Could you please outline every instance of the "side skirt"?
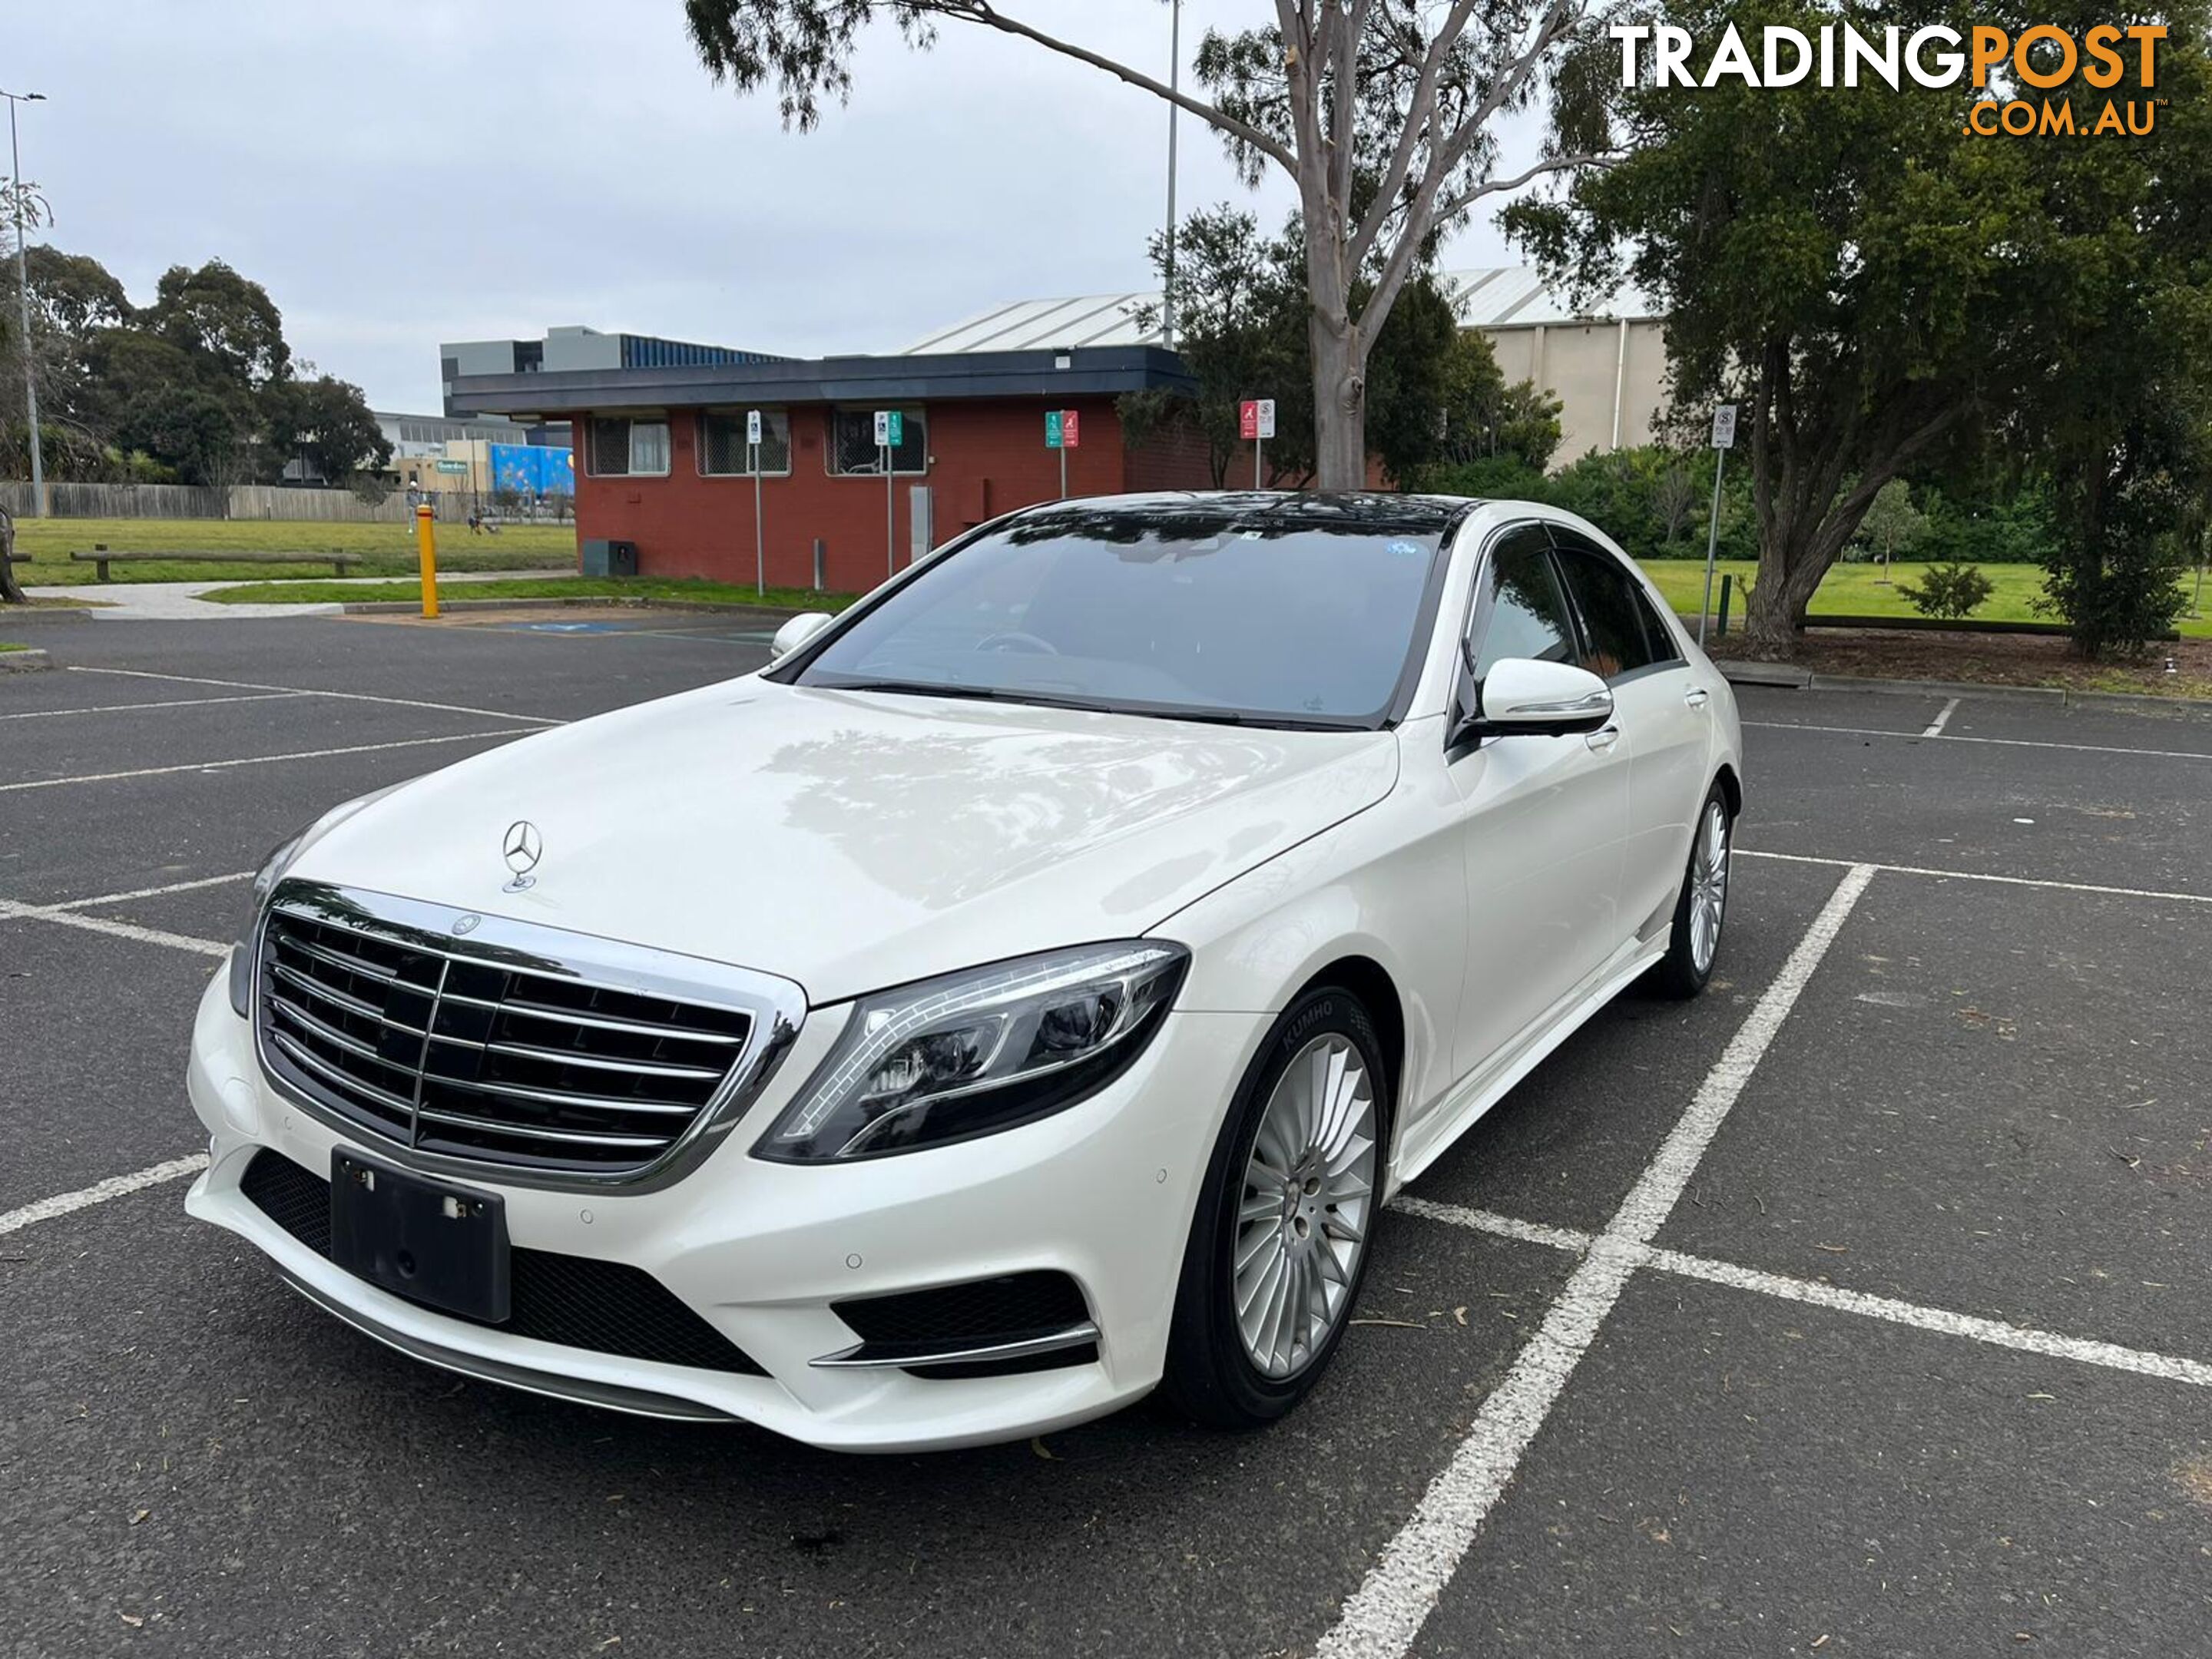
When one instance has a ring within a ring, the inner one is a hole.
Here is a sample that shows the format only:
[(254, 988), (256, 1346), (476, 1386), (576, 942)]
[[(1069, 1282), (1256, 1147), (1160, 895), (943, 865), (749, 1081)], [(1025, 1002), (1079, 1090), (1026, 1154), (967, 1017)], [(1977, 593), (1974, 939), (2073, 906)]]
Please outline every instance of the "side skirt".
[(1415, 1148), (1400, 1148), (1393, 1159), (1388, 1197), (1414, 1180), (1540, 1062), (1637, 979), (1663, 958), (1668, 945), (1664, 928), (1656, 940), (1635, 940), (1626, 960), (1597, 980), (1592, 988), (1540, 1017), (1489, 1067), (1470, 1074), (1454, 1085), (1431, 1115), (1438, 1127)]

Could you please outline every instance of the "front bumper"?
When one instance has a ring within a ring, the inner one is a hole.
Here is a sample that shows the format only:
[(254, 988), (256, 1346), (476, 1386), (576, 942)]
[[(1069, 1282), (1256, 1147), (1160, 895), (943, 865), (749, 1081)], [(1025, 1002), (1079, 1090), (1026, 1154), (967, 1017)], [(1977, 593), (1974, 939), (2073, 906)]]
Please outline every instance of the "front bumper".
[[(975, 1141), (847, 1166), (794, 1166), (752, 1158), (749, 1149), (828, 1051), (842, 1022), (834, 1009), (811, 1016), (775, 1079), (719, 1147), (684, 1178), (659, 1191), (575, 1193), (473, 1182), (503, 1196), (513, 1246), (624, 1263), (643, 1270), (760, 1364), (766, 1376), (657, 1364), (520, 1337), (438, 1314), (353, 1277), (285, 1231), (240, 1190), (247, 1164), (265, 1146), (325, 1179), (337, 1144), (404, 1164), (404, 1154), (366, 1135), (343, 1135), (290, 1101), (267, 1079), (218, 974), (200, 1002), (188, 1072), (188, 1094), (210, 1138), (210, 1166), (189, 1191), (187, 1212), (249, 1240), (311, 1301), (392, 1347), (458, 1371), (543, 1393), (649, 1415), (750, 1422), (825, 1449), (891, 1451), (963, 1446), (1030, 1436), (1102, 1415), (1146, 1395), (1158, 1380), (1194, 1196), (1233, 1088), (1266, 1022), (1261, 1016), (1176, 1012), (1127, 1073), (1098, 1094), (1054, 1117)], [(1098, 1332), (1097, 1361), (1011, 1376), (949, 1378), (817, 1365), (858, 1340), (830, 1304), (1042, 1269), (1066, 1273), (1081, 1289)]]

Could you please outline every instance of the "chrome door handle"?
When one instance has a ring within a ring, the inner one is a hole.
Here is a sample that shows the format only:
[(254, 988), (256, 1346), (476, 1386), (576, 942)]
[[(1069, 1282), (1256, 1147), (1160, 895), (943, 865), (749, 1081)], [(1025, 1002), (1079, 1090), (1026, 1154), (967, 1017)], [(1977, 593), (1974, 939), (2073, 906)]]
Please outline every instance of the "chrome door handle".
[(1709, 692), (1701, 687), (1688, 690), (1685, 695), (1685, 702), (1687, 706), (1693, 708), (1704, 707), (1709, 701)]
[(1587, 746), (1593, 751), (1602, 752), (1613, 747), (1620, 738), (1620, 729), (1616, 726), (1608, 726), (1588, 735), (1586, 738)]

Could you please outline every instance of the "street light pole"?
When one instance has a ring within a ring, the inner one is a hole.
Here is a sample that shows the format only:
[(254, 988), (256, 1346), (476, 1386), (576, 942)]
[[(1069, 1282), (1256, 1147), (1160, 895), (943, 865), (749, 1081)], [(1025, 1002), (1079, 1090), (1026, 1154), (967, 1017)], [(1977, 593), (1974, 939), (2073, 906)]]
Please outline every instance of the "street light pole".
[[(1164, 254), (1164, 287), (1163, 309), (1163, 341), (1168, 349), (1174, 349), (1176, 328), (1174, 284), (1176, 270), (1176, 152), (1179, 105), (1170, 101), (1169, 113), (1167, 205)], [(1171, 93), (1179, 89), (1180, 51), (1179, 46), (1180, 0), (1170, 0), (1171, 15), (1170, 87)]]
[(44, 94), (34, 93), (19, 94), (0, 92), (9, 100), (12, 170), (11, 188), (17, 258), (21, 334), (29, 432), (32, 483), (32, 517), (46, 517), (42, 453), (33, 356), (24, 220), (22, 181), (15, 106), (21, 102), (44, 100)]

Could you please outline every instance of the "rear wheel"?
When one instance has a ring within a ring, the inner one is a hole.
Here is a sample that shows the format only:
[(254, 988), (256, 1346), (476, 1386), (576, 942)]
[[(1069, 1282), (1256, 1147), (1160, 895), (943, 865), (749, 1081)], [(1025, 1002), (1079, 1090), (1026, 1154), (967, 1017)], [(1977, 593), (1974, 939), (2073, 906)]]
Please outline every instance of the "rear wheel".
[(1381, 1174), (1389, 1095), (1381, 1047), (1363, 1005), (1347, 992), (1326, 988), (1306, 995), (1277, 1023), (1239, 1091), (1211, 1162), (1186, 1252), (1162, 1389), (1168, 1401), (1197, 1420), (1227, 1428), (1255, 1428), (1282, 1416), (1312, 1389), (1344, 1333), (1364, 1276)]
[(1701, 808), (1674, 916), (1668, 954), (1652, 972), (1652, 982), (1666, 994), (1686, 999), (1699, 994), (1710, 979), (1717, 955), (1727, 908), (1733, 827), (1725, 797), (1717, 783)]

